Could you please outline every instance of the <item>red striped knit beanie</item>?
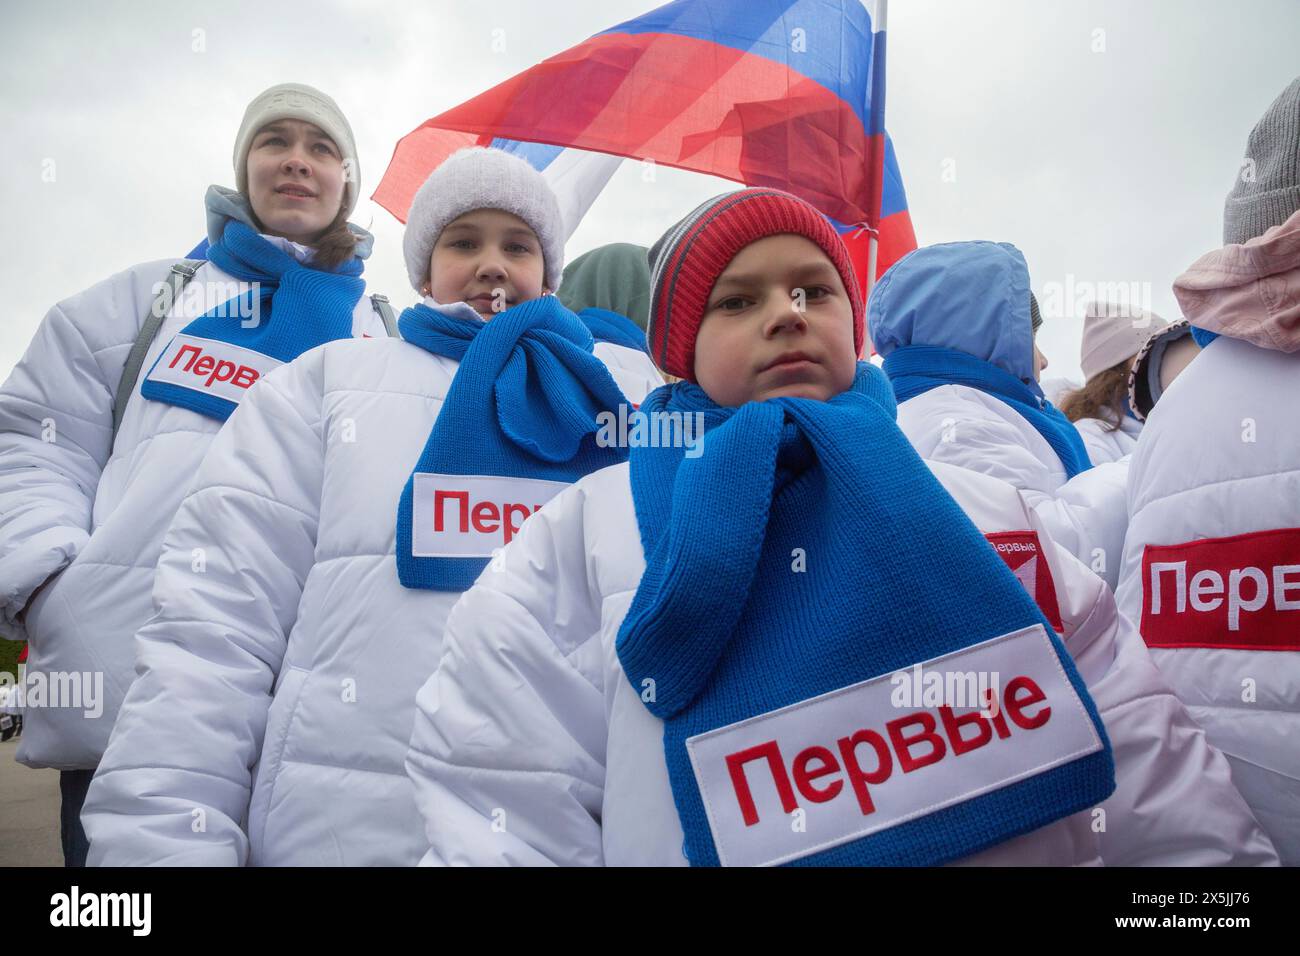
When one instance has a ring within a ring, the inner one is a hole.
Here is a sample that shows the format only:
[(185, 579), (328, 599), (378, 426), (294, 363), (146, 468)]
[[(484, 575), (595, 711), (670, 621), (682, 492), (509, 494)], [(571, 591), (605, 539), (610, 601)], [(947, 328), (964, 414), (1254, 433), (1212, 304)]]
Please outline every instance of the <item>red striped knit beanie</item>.
[(844, 242), (827, 218), (804, 200), (786, 192), (767, 188), (748, 188), (716, 197), (698, 207), (664, 234), (648, 252), (651, 275), (650, 314), (647, 333), (653, 359), (666, 372), (694, 383), (694, 345), (714, 283), (739, 251), (755, 241), (778, 234), (797, 234), (820, 246), (837, 270), (852, 304), (855, 349), (861, 355), (864, 338), (864, 314), (859, 285)]

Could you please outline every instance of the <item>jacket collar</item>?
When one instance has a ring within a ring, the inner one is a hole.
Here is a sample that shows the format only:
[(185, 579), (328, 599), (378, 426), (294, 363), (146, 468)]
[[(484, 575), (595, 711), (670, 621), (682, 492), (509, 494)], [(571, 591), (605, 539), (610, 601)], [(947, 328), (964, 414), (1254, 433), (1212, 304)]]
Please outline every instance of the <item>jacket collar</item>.
[[(248, 198), (238, 191), (212, 184), (205, 195), (208, 241), (213, 244), (220, 241), (226, 222), (232, 219), (242, 222), (285, 251), (293, 255), (301, 262), (307, 262), (315, 252), (312, 248), (286, 239), (261, 233), (253, 215)], [(359, 239), (355, 250), (356, 258), (368, 259), (373, 249), (374, 238), (372, 234), (349, 221), (348, 227)]]

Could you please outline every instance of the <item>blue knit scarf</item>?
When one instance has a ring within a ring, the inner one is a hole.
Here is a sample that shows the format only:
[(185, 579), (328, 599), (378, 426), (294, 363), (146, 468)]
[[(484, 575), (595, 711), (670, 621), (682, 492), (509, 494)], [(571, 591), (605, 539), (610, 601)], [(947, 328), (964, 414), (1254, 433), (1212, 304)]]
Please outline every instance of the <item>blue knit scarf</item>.
[(425, 446), (401, 495), (397, 519), (397, 562), (399, 578), (404, 587), (448, 591), (465, 591), (485, 568), (489, 557), (426, 557), (413, 554), (414, 483), (419, 473), (530, 478), (572, 482), (591, 472), (626, 460), (627, 449), (596, 444), (597, 414), (616, 411), (626, 400), (604, 364), (592, 354), (593, 338), (587, 327), (552, 295), (513, 306), (486, 322), (470, 317), (472, 310), (460, 304), (438, 310), (421, 304), (403, 311), (398, 324), (403, 339), (432, 353), (461, 362)]
[(1015, 408), (1050, 445), (1061, 461), (1068, 479), (1092, 467), (1084, 442), (1074, 425), (1045, 397), (1036, 383), (1031, 386), (997, 366), (960, 351), (933, 346), (913, 345), (898, 348), (884, 359), (884, 368), (900, 403), (940, 386), (950, 384), (965, 385), (995, 396)]
[[(896, 428), (894, 398), (882, 372), (861, 362), (852, 388), (827, 402), (782, 398), (721, 409), (699, 387), (683, 382), (656, 389), (641, 406), (642, 412), (702, 412), (708, 437), (705, 455), (686, 460), (682, 449), (633, 447), (630, 460), (631, 487), (647, 565), (617, 638), (616, 652), (637, 693), (653, 678), (655, 693), (645, 706), (664, 721), (664, 749), (676, 806), (685, 834), (684, 852), (692, 865), (717, 865), (718, 856), (685, 741), (694, 736), (1041, 622), (1105, 747), (1101, 750), (1000, 789), (795, 861), (799, 865), (932, 865), (965, 856), (1095, 804), (1113, 790), (1113, 760), (1100, 718), (1069, 655), (1034, 602)], [(792, 575), (790, 561), (796, 547), (808, 555), (807, 573)]]
[(592, 307), (582, 310), (577, 316), (587, 325), (596, 342), (606, 342), (648, 353), (648, 345), (645, 332), (631, 320), (616, 312)]
[[(207, 250), (207, 258), (232, 277), (257, 285), (240, 299), (223, 303), (188, 324), (180, 334), (241, 347), (283, 363), (325, 342), (352, 336), (353, 311), (364, 290), (363, 261), (356, 257), (329, 271), (302, 264), (236, 219), (227, 221), (220, 241)], [(235, 409), (237, 402), (213, 393), (198, 373), (189, 385), (146, 378), (140, 389), (145, 398), (180, 406), (224, 422)], [(164, 350), (149, 371), (150, 377), (171, 348)], [(245, 316), (256, 315), (258, 320), (252, 327), (244, 328)], [(221, 373), (217, 370), (216, 381), (223, 381)]]

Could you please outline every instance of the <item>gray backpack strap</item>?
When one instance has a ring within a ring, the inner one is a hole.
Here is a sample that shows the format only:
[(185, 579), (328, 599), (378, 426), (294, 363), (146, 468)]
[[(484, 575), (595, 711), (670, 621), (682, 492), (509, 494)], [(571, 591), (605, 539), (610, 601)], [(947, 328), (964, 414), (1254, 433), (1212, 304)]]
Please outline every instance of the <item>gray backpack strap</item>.
[(375, 311), (379, 313), (385, 328), (389, 336), (395, 338), (399, 336), (395, 314), (386, 295), (375, 293), (370, 296)]
[(114, 441), (139, 376), (140, 371), (156, 333), (178, 299), (185, 286), (205, 260), (181, 260), (172, 266), (167, 277), (167, 284), (152, 302), (136, 340), (126, 360), (115, 397), (113, 410), (112, 437)]

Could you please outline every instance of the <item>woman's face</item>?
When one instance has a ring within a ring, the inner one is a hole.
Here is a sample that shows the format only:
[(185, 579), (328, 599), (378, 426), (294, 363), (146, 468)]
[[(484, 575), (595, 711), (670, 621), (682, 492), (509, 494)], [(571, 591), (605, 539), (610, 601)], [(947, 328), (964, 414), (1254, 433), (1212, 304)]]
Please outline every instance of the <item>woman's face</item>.
[(265, 231), (307, 245), (313, 245), (337, 218), (343, 201), (346, 179), (343, 158), (333, 140), (313, 124), (293, 119), (282, 119), (263, 127), (254, 137), (247, 164), (249, 199), (255, 215)]

